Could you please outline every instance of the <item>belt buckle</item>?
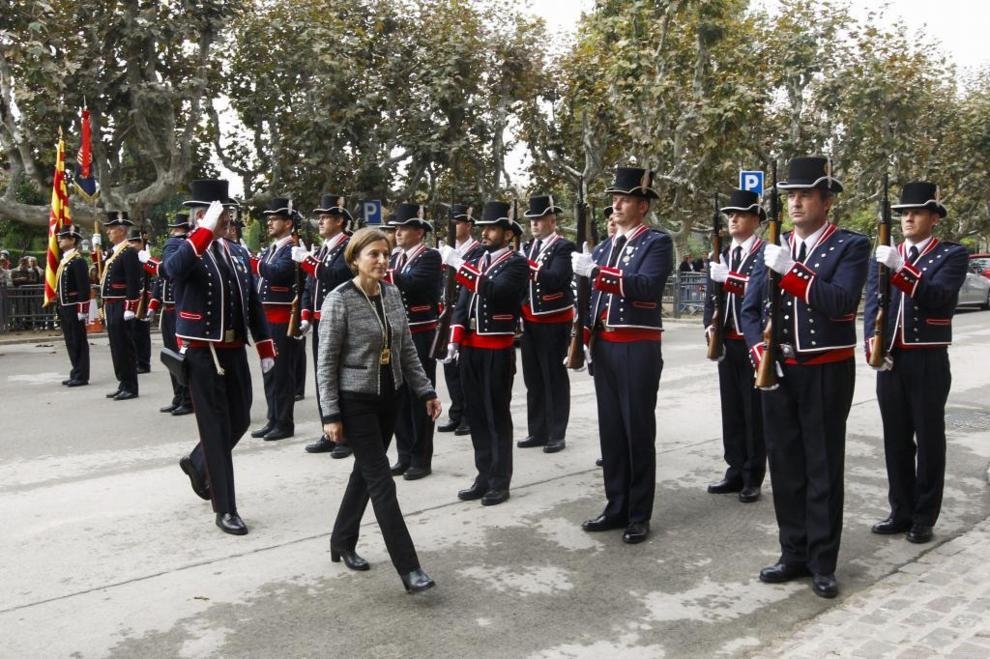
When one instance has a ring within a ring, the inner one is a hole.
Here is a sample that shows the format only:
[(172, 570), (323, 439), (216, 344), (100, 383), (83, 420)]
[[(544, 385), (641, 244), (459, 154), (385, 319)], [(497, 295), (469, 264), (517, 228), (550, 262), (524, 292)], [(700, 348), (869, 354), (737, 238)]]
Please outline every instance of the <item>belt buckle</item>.
[(796, 355), (796, 351), (792, 344), (786, 343), (780, 344), (781, 351), (785, 358), (794, 358)]
[(469, 329), (472, 331), (476, 331), (477, 327), (477, 322), (476, 318), (472, 317), (469, 321)]
[(235, 338), (235, 332), (231, 329), (225, 330), (223, 342), (226, 343), (230, 343), (234, 342)]

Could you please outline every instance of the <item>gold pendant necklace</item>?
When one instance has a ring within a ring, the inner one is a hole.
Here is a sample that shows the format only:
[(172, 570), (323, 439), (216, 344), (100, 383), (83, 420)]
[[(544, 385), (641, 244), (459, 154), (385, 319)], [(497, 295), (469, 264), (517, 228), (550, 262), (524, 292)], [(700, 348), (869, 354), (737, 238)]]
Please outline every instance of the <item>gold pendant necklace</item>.
[[(380, 316), (376, 307), (362, 287), (358, 284), (357, 288), (361, 291), (369, 305), (381, 330), (383, 346), (380, 352), (379, 361), (379, 365), (389, 365), (391, 360), (391, 351), (388, 338), (386, 319)], [(382, 304), (382, 311), (384, 316), (384, 292), (379, 284), (379, 294)]]

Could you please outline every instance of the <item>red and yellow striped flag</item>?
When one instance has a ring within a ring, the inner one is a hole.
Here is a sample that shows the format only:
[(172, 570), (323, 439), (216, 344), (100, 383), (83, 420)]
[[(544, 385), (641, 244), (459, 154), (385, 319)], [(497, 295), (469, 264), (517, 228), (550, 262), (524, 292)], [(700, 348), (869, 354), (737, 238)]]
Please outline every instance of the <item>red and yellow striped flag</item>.
[(44, 297), (44, 307), (54, 302), (57, 284), (56, 275), (61, 257), (61, 253), (58, 243), (58, 234), (63, 228), (72, 225), (65, 175), (65, 146), (63, 136), (60, 128), (57, 147), (49, 223), (49, 232), (45, 274)]

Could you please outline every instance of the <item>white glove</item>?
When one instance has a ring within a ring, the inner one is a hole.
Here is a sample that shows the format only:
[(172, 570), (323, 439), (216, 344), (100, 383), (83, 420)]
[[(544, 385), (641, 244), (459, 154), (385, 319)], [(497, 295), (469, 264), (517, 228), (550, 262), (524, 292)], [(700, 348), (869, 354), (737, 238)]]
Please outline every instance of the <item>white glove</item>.
[(261, 359), (261, 369), (263, 374), (267, 374), (274, 367), (275, 363), (275, 359), (270, 357), (266, 357)]
[(584, 277), (589, 277), (596, 266), (589, 249), (587, 243), (585, 243), (581, 252), (575, 252), (571, 253), (572, 267), (574, 274)]
[(886, 266), (890, 270), (895, 272), (900, 270), (905, 264), (905, 260), (899, 253), (896, 248), (886, 245), (877, 245), (875, 252), (875, 260), (879, 263)]
[(153, 319), (154, 315), (154, 311), (150, 310), (148, 310), (145, 317), (142, 320), (141, 318), (142, 322), (146, 322), (150, 323)]
[(443, 364), (448, 364), (452, 363), (457, 360), (458, 356), (458, 345), (454, 343), (449, 343), (447, 347), (447, 355), (441, 360)]
[(785, 274), (794, 266), (794, 262), (790, 255), (789, 249), (773, 244), (767, 244), (764, 253), (764, 261), (767, 267), (780, 274)]
[(102, 243), (102, 239), (100, 235), (95, 233), (94, 233), (92, 237), (92, 244), (94, 248), (96, 248), (100, 247)]
[(464, 259), (457, 253), (456, 249), (448, 245), (444, 244), (439, 247), (442, 260), (443, 263), (455, 269), (459, 269), (464, 264)]
[(213, 232), (216, 228), (220, 217), (224, 211), (223, 205), (218, 201), (215, 200), (211, 203), (206, 212), (198, 221), (198, 226), (205, 228)]
[(713, 261), (709, 263), (710, 278), (715, 282), (720, 283), (726, 282), (730, 271), (728, 266), (721, 262), (715, 262)]
[(149, 249), (146, 247), (139, 251), (138, 254), (139, 261), (143, 264), (148, 262), (151, 258), (151, 254)]
[(136, 316), (135, 312), (129, 310), (125, 310), (123, 314), (123, 317), (124, 321), (128, 321), (133, 320), (137, 317)]
[(89, 315), (88, 313), (77, 313), (77, 316), (78, 320), (83, 321), (88, 321)]
[(305, 243), (301, 243), (300, 245), (291, 247), (291, 256), (292, 260), (298, 263), (304, 262), (310, 255), (310, 251), (306, 248)]
[(312, 329), (310, 321), (306, 320), (301, 320), (297, 332), (297, 338), (303, 339)]

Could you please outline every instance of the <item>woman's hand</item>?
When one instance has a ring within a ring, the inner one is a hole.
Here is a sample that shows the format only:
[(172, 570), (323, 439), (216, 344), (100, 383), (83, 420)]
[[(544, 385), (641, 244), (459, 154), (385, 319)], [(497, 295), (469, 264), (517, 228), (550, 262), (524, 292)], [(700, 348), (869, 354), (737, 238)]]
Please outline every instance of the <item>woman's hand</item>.
[(327, 423), (323, 425), (324, 432), (330, 441), (336, 444), (344, 444), (344, 438), (342, 424), (340, 421)]
[(442, 406), (438, 398), (433, 398), (426, 401), (426, 409), (427, 413), (433, 421), (436, 421), (442, 413)]

